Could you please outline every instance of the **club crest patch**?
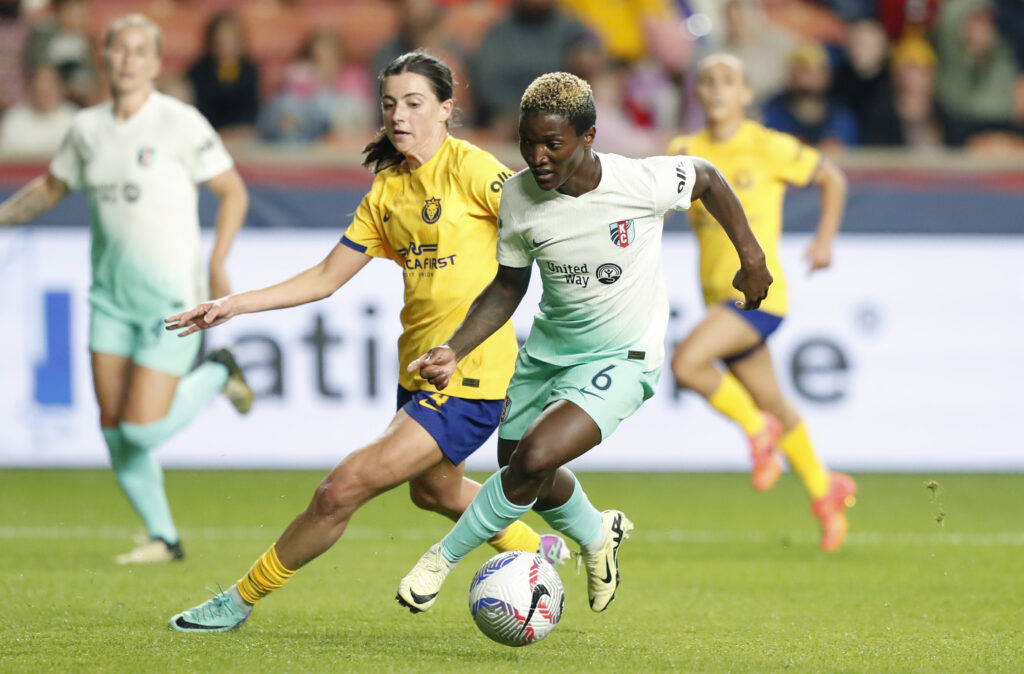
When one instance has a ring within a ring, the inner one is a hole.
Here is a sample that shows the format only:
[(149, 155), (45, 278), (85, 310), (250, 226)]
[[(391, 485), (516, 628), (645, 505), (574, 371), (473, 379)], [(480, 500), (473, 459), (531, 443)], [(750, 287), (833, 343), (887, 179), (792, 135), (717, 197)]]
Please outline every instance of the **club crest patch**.
[(634, 241), (635, 237), (634, 220), (630, 219), (611, 223), (609, 227), (612, 243), (620, 247), (624, 248)]
[(421, 215), (424, 222), (428, 224), (433, 224), (438, 221), (442, 213), (441, 202), (439, 198), (428, 198), (425, 202), (421, 211)]

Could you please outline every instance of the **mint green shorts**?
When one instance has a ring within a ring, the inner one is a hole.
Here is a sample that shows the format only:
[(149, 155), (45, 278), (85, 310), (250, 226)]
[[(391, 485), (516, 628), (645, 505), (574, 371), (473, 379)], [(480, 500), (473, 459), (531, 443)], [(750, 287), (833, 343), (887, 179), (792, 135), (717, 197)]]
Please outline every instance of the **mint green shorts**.
[(644, 371), (644, 361), (615, 357), (567, 366), (555, 365), (534, 359), (521, 349), (517, 358), (514, 374), (508, 388), (499, 431), (499, 439), (520, 440), (528, 428), (546, 407), (559, 400), (568, 400), (580, 407), (600, 428), (602, 439), (608, 438), (622, 421), (637, 411), (643, 402), (652, 396), (662, 368)]
[(164, 318), (174, 312), (171, 307), (143, 316), (130, 313), (120, 308), (103, 293), (92, 290), (90, 294), (91, 314), (89, 348), (91, 352), (105, 353), (127, 357), (137, 364), (148, 368), (178, 376), (182, 376), (191, 370), (199, 351), (201, 342), (199, 333), (181, 339), (176, 332), (165, 331)]

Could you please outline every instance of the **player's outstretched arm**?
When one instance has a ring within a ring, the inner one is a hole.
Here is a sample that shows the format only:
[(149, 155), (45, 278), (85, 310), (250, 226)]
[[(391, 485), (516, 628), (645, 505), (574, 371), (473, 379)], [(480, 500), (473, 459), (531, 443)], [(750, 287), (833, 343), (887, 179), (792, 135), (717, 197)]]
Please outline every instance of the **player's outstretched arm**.
[(733, 285), (744, 294), (745, 300), (740, 307), (747, 310), (756, 309), (767, 295), (768, 289), (773, 279), (767, 267), (764, 253), (750, 228), (743, 208), (728, 182), (715, 166), (706, 160), (693, 157), (696, 175), (692, 196), (693, 199), (700, 199), (711, 215), (720, 223), (732, 242), (739, 256), (741, 267), (734, 278)]
[(216, 176), (205, 183), (219, 200), (219, 205), (216, 221), (216, 237), (209, 263), (210, 296), (216, 298), (231, 294), (230, 283), (226, 272), (225, 261), (233, 239), (243, 225), (249, 202), (248, 194), (243, 181), (236, 169), (232, 168)]
[(181, 330), (180, 337), (219, 325), (237, 315), (295, 306), (322, 299), (331, 295), (369, 262), (370, 257), (339, 243), (322, 262), (283, 282), (261, 289), (226, 296), (209, 302), (205, 302), (190, 310), (165, 318), (166, 330)]
[(0, 205), (0, 226), (14, 225), (29, 221), (50, 210), (70, 192), (69, 187), (63, 181), (48, 173), (34, 179)]
[(530, 282), (531, 267), (509, 267), (500, 264), (495, 278), (473, 302), (464, 321), (445, 344), (431, 349), (408, 365), (407, 372), (419, 370), (420, 375), (439, 390), (447, 386), (458, 361), (469, 354), (509, 320), (525, 294)]
[(815, 237), (809, 246), (805, 255), (811, 272), (830, 266), (832, 257), (832, 242), (840, 227), (845, 209), (847, 193), (847, 180), (843, 170), (823, 156), (812, 182), (820, 190), (821, 200), (821, 213)]

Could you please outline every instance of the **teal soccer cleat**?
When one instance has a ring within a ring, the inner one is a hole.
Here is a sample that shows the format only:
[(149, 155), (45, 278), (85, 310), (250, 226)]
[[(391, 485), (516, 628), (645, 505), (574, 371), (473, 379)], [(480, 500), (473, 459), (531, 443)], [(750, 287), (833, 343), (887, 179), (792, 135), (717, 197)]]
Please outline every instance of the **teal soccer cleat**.
[(223, 632), (232, 630), (242, 625), (251, 614), (252, 608), (242, 609), (230, 593), (222, 590), (218, 587), (219, 592), (215, 592), (211, 589), (206, 588), (215, 595), (210, 599), (196, 607), (187, 610), (172, 617), (167, 625), (171, 630), (183, 632)]

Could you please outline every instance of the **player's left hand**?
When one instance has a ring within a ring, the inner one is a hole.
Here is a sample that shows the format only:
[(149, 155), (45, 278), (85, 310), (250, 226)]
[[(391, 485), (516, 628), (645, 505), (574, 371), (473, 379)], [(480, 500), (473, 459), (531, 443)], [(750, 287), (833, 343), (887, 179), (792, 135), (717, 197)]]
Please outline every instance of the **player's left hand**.
[(766, 298), (768, 291), (773, 279), (765, 263), (762, 261), (758, 266), (742, 267), (737, 272), (734, 278), (733, 287), (743, 293), (745, 298), (743, 302), (736, 302), (736, 306), (744, 310), (750, 310), (757, 309), (762, 301)]
[(209, 269), (210, 298), (221, 298), (231, 294), (230, 284), (225, 267), (222, 263), (215, 262), (211, 261)]
[(812, 272), (829, 267), (832, 259), (831, 242), (814, 239), (805, 252), (805, 258), (809, 265), (809, 271)]

